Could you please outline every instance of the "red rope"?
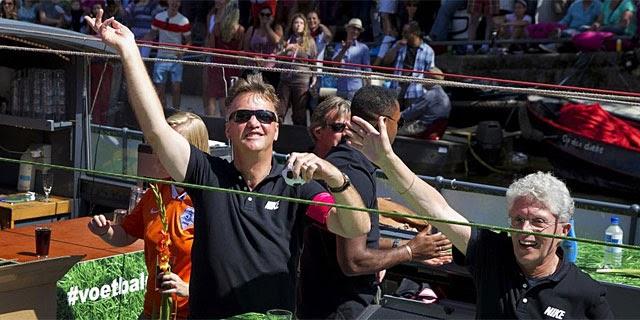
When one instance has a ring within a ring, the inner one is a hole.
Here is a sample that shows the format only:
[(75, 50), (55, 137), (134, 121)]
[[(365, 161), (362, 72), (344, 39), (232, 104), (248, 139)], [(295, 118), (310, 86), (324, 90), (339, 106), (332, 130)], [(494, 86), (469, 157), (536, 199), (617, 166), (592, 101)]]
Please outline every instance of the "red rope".
[(153, 41), (138, 40), (137, 43), (141, 44), (156, 45), (207, 52), (235, 55), (250, 57), (257, 57), (273, 59), (294, 61), (292, 60), (314, 63), (321, 63), (325, 65), (350, 66), (354, 67), (367, 68), (380, 71), (397, 71), (413, 73), (421, 73), (427, 75), (433, 75), (473, 80), (494, 82), (529, 87), (547, 88), (557, 90), (568, 90), (589, 93), (616, 95), (632, 97), (640, 97), (640, 93), (583, 87), (562, 85), (549, 84), (536, 82), (513, 80), (479, 76), (475, 76), (447, 73), (442, 74), (425, 71), (418, 71), (407, 69), (397, 69), (392, 67), (376, 66), (351, 63), (345, 63), (325, 60), (321, 60), (305, 58), (296, 58), (271, 54), (258, 53), (205, 47), (190, 45), (182, 45), (166, 43), (162, 43)]

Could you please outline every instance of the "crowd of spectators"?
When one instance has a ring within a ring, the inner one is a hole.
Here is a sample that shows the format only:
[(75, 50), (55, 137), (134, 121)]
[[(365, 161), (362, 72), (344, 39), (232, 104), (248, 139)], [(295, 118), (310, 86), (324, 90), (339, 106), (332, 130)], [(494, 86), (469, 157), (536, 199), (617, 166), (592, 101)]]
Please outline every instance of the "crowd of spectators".
[[(208, 1), (170, 0), (2, 0), (0, 17), (27, 21), (89, 33), (93, 32), (84, 21), (83, 16), (94, 16), (102, 8), (106, 19), (112, 17), (130, 27), (137, 40), (148, 40), (179, 45), (194, 44), (212, 48), (255, 53), (261, 60), (217, 56), (209, 58), (210, 62), (290, 68), (277, 62), (278, 57), (301, 63), (292, 68), (296, 70), (322, 70), (323, 61), (332, 61), (348, 73), (371, 71), (370, 65), (392, 67), (411, 71), (395, 71), (397, 75), (418, 77), (441, 72), (436, 67), (435, 56), (442, 46), (436, 47), (437, 41), (453, 40), (456, 21), (465, 20), (466, 40), (486, 40), (459, 46), (456, 52), (471, 54), (492, 52), (501, 53), (519, 53), (529, 50), (556, 51), (563, 38), (572, 37), (579, 47), (581, 41), (597, 49), (602, 44), (593, 42), (614, 35), (630, 39), (636, 36), (637, 0), (508, 0), (453, 0), (431, 1), (397, 0), (357, 1), (312, 0), (212, 0)], [(389, 82), (385, 84), (397, 91), (404, 120), (415, 122), (412, 126), (399, 130), (402, 135), (437, 138), (440, 128), (419, 132), (426, 126), (446, 120), (450, 109), (448, 97), (442, 88)], [(281, 101), (277, 112), (282, 120), (291, 109), (293, 124), (308, 125), (307, 109), (313, 109), (318, 102), (319, 87), (325, 86), (322, 78), (302, 73), (262, 71), (262, 78), (276, 89)], [(226, 117), (225, 98), (233, 80), (239, 76), (239, 69), (209, 67), (203, 69), (203, 105), (206, 114)], [(166, 82), (171, 81), (173, 108), (180, 106), (181, 63), (154, 65), (153, 79), (160, 97), (164, 94)], [(368, 84), (366, 79), (355, 77), (339, 77), (335, 84), (338, 96), (350, 100), (358, 89)], [(521, 39), (548, 39), (551, 44), (521, 44)], [(157, 57), (182, 58), (174, 51), (158, 50)], [(491, 45), (495, 39), (515, 40), (508, 44)], [(149, 48), (141, 46), (142, 56), (150, 56)], [(307, 59), (318, 59), (316, 64)]]

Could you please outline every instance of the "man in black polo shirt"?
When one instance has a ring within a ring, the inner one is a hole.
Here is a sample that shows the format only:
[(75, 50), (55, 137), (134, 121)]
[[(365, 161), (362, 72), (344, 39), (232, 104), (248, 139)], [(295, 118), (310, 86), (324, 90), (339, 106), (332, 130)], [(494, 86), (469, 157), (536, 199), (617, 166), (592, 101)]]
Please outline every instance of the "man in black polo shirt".
[[(378, 290), (376, 273), (385, 269), (404, 262), (418, 261), (446, 255), (445, 250), (451, 247), (451, 243), (442, 234), (428, 235), (426, 229), (406, 244), (395, 248), (379, 248), (380, 235), (377, 214), (372, 214), (371, 219), (371, 231), (366, 235), (350, 239), (328, 233), (322, 228), (310, 226), (305, 234), (305, 245), (301, 261), (300, 300), (297, 316), (304, 319), (356, 319), (368, 305), (373, 303)], [(361, 153), (343, 141), (330, 151), (326, 159), (350, 177), (352, 183), (361, 195), (365, 205), (369, 208), (378, 208), (375, 173), (376, 167)], [(400, 114), (399, 107), (394, 92), (381, 87), (365, 86), (356, 92), (351, 104), (351, 114), (373, 121), (382, 115), (386, 120), (388, 136), (393, 140), (399, 125), (398, 121)]]
[[(460, 253), (456, 260), (468, 265), (477, 288), (477, 317), (489, 319), (505, 318), (598, 319), (614, 317), (605, 297), (606, 290), (572, 263), (563, 260), (559, 239), (515, 233), (510, 237), (504, 233), (498, 234), (488, 230), (479, 230), (464, 226), (432, 222), (436, 227), (448, 236)], [(354, 116), (351, 129), (347, 133), (351, 143), (364, 153), (369, 159), (381, 167), (397, 191), (421, 213), (435, 218), (466, 222), (465, 218), (448, 205), (440, 193), (415, 175), (392, 150), (383, 117), (378, 120), (380, 131), (364, 120)], [(548, 173), (537, 172), (516, 181), (509, 187), (506, 195), (508, 216), (512, 228), (557, 235), (567, 235), (570, 228), (569, 221), (574, 211), (574, 203), (565, 184)]]
[[(291, 202), (252, 196), (188, 189), (196, 210), (190, 293), (190, 318), (221, 318), (248, 312), (262, 312), (276, 308), (294, 310), (295, 285), (294, 284), (302, 232), (307, 216), (331, 231), (348, 238), (363, 235), (370, 230), (369, 216), (361, 212), (320, 206), (304, 206)], [(362, 208), (363, 204), (357, 192), (351, 185), (348, 177), (332, 165), (312, 154), (292, 154), (287, 162), (293, 179), (300, 178), (308, 182), (302, 185), (287, 185), (283, 175), (284, 168), (273, 160), (273, 143), (278, 137), (278, 120), (275, 112), (278, 99), (273, 88), (255, 79), (238, 81), (227, 100), (229, 119), (225, 127), (226, 135), (233, 145), (233, 164), (211, 156), (192, 146), (166, 123), (160, 102), (154, 90), (130, 30), (111, 18), (103, 22), (101, 9), (96, 18), (85, 18), (104, 42), (117, 49), (121, 57), (128, 84), (129, 98), (145, 137), (173, 179), (190, 183), (312, 200), (328, 203), (338, 202)], [(332, 194), (326, 192), (314, 179), (323, 180)]]

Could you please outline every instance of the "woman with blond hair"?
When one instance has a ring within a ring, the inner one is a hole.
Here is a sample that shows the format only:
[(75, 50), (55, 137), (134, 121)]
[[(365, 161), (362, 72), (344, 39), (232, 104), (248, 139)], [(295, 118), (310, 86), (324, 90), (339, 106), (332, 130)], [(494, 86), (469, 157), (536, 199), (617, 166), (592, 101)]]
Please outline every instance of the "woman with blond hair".
[[(210, 15), (208, 33), (206, 40), (206, 46), (213, 48), (234, 51), (238, 51), (242, 49), (245, 28), (239, 24), (240, 13), (238, 5), (238, 0), (215, 0), (214, 10), (216, 14)], [(219, 113), (222, 117), (225, 117), (224, 105), (227, 89), (231, 87), (231, 78), (240, 76), (240, 69), (216, 67), (205, 68), (206, 78), (205, 94), (206, 98), (205, 110), (206, 114), (215, 116)], [(217, 57), (212, 57), (212, 62), (228, 64), (237, 64), (239, 59), (215, 56)]]
[[(176, 319), (187, 319), (189, 308), (188, 303), (191, 268), (191, 249), (193, 242), (194, 229), (193, 224), (195, 213), (191, 199), (183, 189), (169, 184), (161, 184), (159, 188), (165, 208), (170, 241), (171, 263), (171, 275), (157, 274), (156, 268), (158, 253), (157, 249), (161, 239), (163, 227), (153, 192), (149, 189), (130, 214), (125, 217), (121, 225), (115, 225), (106, 219), (104, 215), (97, 215), (89, 222), (88, 229), (107, 243), (119, 247), (129, 245), (139, 239), (143, 239), (145, 243), (144, 250), (148, 274), (143, 313), (139, 319), (150, 319), (160, 307), (161, 293), (175, 293), (174, 300), (177, 306)], [(208, 153), (208, 135), (206, 127), (200, 117), (192, 113), (184, 112), (179, 112), (166, 119), (172, 128), (183, 136), (193, 145), (203, 151)], [(143, 175), (154, 178), (169, 180), (169, 175), (156, 157), (150, 157), (148, 163), (144, 163), (141, 167), (145, 168)], [(156, 279), (161, 284), (156, 288)]]
[[(308, 92), (310, 87), (314, 85), (316, 77), (309, 74), (289, 72), (282, 72), (279, 85), (277, 91), (280, 98), (280, 104), (278, 113), (280, 119), (284, 119), (289, 108), (292, 108), (292, 118), (293, 124), (307, 126), (307, 117), (306, 113), (308, 100)], [(304, 14), (300, 13), (296, 13), (292, 17), (287, 33), (287, 39), (283, 45), (284, 49), (279, 54), (294, 58), (287, 60), (292, 62), (305, 63), (304, 61), (296, 60), (296, 58), (309, 59), (315, 59), (317, 56), (317, 50), (315, 40), (311, 37), (309, 25)], [(290, 69), (297, 71), (309, 71), (313, 62), (306, 62), (307, 66), (291, 66)]]

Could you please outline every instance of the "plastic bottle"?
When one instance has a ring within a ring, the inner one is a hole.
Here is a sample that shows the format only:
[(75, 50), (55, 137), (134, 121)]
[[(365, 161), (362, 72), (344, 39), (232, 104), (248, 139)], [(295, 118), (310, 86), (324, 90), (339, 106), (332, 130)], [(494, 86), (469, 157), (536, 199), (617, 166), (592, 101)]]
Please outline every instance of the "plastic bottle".
[[(19, 169), (19, 174), (17, 188), (18, 192), (23, 192), (32, 190), (34, 185), (35, 179), (34, 180), (35, 173), (35, 169), (32, 164), (21, 163)], [(21, 157), (20, 160), (25, 161), (37, 161), (41, 158), (42, 154), (40, 150), (32, 150), (28, 149)]]
[[(607, 246), (604, 250), (604, 268), (620, 268), (622, 265), (622, 261), (623, 249), (618, 247), (611, 247)], [(619, 244), (623, 244), (623, 231), (619, 224), (619, 218), (616, 216), (611, 216), (611, 225), (606, 228), (605, 233), (605, 242)]]
[[(561, 245), (563, 249), (565, 262), (566, 261), (570, 262), (575, 264), (578, 253), (578, 245), (576, 241), (570, 240), (563, 240)], [(575, 238), (575, 223), (574, 219), (570, 219), (569, 223), (571, 227), (568, 233), (568, 237)]]

